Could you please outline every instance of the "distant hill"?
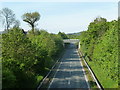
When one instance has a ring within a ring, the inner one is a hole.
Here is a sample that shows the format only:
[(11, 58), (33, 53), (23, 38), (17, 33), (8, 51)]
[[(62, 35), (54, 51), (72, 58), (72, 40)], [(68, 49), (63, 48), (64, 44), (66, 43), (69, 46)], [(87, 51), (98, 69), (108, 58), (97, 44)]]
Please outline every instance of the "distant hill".
[(79, 38), (81, 34), (81, 32), (76, 32), (78, 33), (69, 33), (67, 34), (68, 38), (73, 39), (79, 39)]

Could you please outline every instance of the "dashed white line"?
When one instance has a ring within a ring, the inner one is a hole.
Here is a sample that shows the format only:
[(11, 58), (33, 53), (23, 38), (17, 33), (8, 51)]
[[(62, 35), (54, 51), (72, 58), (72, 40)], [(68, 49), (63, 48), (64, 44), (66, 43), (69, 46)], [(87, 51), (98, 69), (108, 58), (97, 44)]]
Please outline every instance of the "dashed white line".
[(68, 83), (70, 86), (70, 80), (69, 78)]

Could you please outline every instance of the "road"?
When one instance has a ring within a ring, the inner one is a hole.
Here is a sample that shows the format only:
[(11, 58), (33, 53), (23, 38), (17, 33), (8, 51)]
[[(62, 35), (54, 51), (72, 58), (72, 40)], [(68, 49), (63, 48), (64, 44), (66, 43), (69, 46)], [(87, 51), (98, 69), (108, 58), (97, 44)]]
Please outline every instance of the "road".
[(70, 44), (69, 48), (66, 51), (62, 58), (58, 68), (48, 88), (48, 89), (53, 88), (89, 88), (89, 84), (88, 84), (87, 80), (83, 67), (81, 63), (80, 57), (79, 57), (77, 49), (76, 49), (74, 44)]

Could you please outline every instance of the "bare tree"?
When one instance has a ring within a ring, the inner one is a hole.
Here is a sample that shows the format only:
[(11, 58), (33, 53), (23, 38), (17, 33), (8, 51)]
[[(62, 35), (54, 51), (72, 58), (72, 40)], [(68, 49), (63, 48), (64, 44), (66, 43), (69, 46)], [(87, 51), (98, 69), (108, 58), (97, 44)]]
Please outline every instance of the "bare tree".
[(2, 22), (5, 27), (5, 30), (8, 30), (13, 23), (14, 23), (15, 19), (15, 14), (13, 14), (13, 11), (11, 9), (7, 8), (3, 8), (0, 12), (0, 14), (2, 18)]
[(34, 29), (37, 24), (35, 24), (40, 18), (40, 14), (38, 12), (35, 12), (31, 13), (25, 13), (22, 17), (23, 21), (27, 22), (32, 28), (33, 33), (34, 33)]
[(18, 29), (20, 25), (20, 21), (19, 20), (15, 20), (14, 22), (14, 26), (12, 27), (18, 27)]

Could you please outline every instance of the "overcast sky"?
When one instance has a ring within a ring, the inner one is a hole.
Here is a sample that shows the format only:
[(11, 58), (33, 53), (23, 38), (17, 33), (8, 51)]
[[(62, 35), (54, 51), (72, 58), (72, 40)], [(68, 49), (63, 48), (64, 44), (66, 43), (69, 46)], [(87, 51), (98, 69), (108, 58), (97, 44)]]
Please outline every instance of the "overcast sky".
[[(21, 26), (20, 27), (26, 30), (26, 31), (30, 29), (30, 28), (27, 23), (23, 22), (21, 18), (22, 15), (27, 12), (32, 12), (36, 11), (40, 13), (41, 17), (39, 21), (38, 20), (38, 24), (37, 28), (44, 29), (51, 33), (58, 33), (59, 31), (67, 33), (79, 32), (85, 30), (87, 30), (87, 28), (90, 22), (92, 22), (96, 17), (100, 16), (105, 18), (109, 21), (117, 19), (118, 15), (118, 2), (3, 2), (1, 7), (0, 8), (1, 9), (5, 7), (7, 7), (14, 11), (15, 14), (17, 19), (20, 20), (21, 24)], [(0, 26), (0, 30), (2, 30), (4, 27), (3, 28), (1, 24)]]

